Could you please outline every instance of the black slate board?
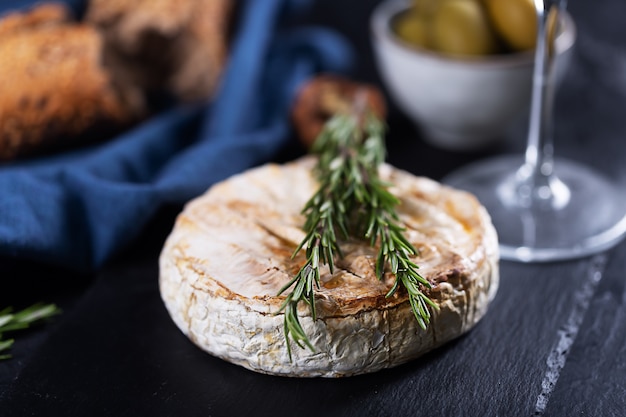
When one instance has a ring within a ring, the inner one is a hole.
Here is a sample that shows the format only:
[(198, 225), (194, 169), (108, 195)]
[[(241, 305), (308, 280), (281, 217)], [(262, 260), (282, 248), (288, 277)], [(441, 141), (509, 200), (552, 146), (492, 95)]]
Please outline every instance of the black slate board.
[[(81, 302), (50, 336), (44, 347), (25, 368), (5, 396), (2, 416), (45, 415), (92, 416), (133, 415), (166, 416), (209, 415), (214, 416), (281, 415), (424, 415), (433, 416), (534, 415), (542, 389), (542, 383), (550, 374), (561, 375), (556, 391), (547, 390), (547, 415), (619, 415), (626, 405), (624, 371), (626, 364), (624, 352), (625, 319), (623, 274), (611, 272), (623, 271), (624, 261), (611, 262), (610, 269), (603, 268), (607, 256), (601, 255), (583, 261), (537, 266), (503, 263), (500, 291), (487, 316), (468, 334), (442, 348), (406, 365), (364, 376), (340, 379), (294, 379), (257, 374), (210, 356), (196, 348), (172, 323), (160, 299), (156, 282), (158, 271), (153, 262), (111, 269), (103, 273)], [(579, 333), (568, 336), (572, 353), (555, 351), (563, 333), (572, 322), (572, 315)], [(568, 360), (563, 370), (548, 363), (551, 356)]]

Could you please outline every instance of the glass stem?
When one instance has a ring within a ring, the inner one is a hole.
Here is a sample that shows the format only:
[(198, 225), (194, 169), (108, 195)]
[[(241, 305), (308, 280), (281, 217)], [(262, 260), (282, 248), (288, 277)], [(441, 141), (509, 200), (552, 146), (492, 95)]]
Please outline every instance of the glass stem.
[(554, 209), (562, 208), (569, 199), (569, 191), (554, 173), (552, 126), (555, 89), (554, 70), (556, 53), (555, 48), (555, 40), (560, 10), (566, 6), (563, 1), (554, 2), (535, 0), (538, 27), (533, 76), (532, 93), (528, 139), (524, 163), (517, 173), (517, 194), (518, 204), (523, 207), (544, 207)]

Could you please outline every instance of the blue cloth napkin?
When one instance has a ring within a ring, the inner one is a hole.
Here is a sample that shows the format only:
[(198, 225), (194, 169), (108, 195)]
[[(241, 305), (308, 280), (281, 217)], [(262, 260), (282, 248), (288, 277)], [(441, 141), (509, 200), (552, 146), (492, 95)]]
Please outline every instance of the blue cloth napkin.
[[(217, 97), (210, 103), (193, 107), (177, 107), (167, 110), (120, 136), (94, 146), (41, 158), (0, 165), (0, 255), (10, 259), (30, 259), (80, 270), (93, 270), (103, 265), (116, 250), (135, 238), (160, 206), (167, 203), (182, 203), (200, 194), (217, 181), (272, 159), (293, 136), (288, 120), (289, 107), (299, 84), (315, 73), (323, 71), (343, 72), (350, 66), (351, 50), (342, 38), (325, 28), (286, 28), (285, 17), (306, 2), (294, 0), (250, 0), (244, 3), (239, 29), (232, 46), (230, 60)], [(33, 0), (5, 0), (0, 6), (0, 11), (30, 5)], [(79, 13), (84, 7), (83, 1), (66, 0)]]

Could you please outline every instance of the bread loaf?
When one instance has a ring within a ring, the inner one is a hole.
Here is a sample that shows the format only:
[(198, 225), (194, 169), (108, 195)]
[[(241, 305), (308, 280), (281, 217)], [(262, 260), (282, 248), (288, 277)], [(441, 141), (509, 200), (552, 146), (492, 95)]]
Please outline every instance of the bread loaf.
[(181, 100), (192, 101), (210, 98), (216, 90), (227, 56), (228, 31), (233, 0), (138, 0), (134, 1), (120, 0), (91, 0), (86, 15), (86, 22), (95, 25), (105, 36), (106, 58), (110, 65), (124, 70), (126, 79), (148, 91), (171, 93)]
[(88, 140), (104, 137), (138, 119), (143, 112), (143, 100), (139, 91), (131, 86), (118, 84), (112, 74), (102, 63), (102, 40), (100, 35), (93, 27), (72, 22), (68, 11), (62, 5), (41, 5), (26, 13), (13, 13), (0, 20), (0, 144), (0, 161)]

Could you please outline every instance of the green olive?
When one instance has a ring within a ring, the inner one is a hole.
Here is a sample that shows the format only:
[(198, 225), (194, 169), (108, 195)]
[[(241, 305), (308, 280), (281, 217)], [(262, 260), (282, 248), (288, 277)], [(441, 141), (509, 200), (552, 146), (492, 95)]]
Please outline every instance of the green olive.
[(396, 20), (394, 29), (399, 38), (413, 45), (424, 47), (428, 47), (428, 32), (425, 19), (419, 14), (412, 11), (409, 11), (398, 16), (397, 20)]
[(485, 55), (497, 53), (497, 39), (491, 28), (487, 15), (481, 3), (475, 0), (443, 0), (435, 11), (432, 18), (432, 40), (434, 48), (441, 52), (454, 55)]
[(537, 14), (532, 0), (484, 0), (485, 5), (490, 19), (496, 31), (505, 42), (514, 50), (522, 51), (534, 48), (536, 42), (537, 20)]
[(429, 18), (438, 6), (441, 0), (413, 0), (411, 3), (411, 10), (418, 13), (423, 16)]

